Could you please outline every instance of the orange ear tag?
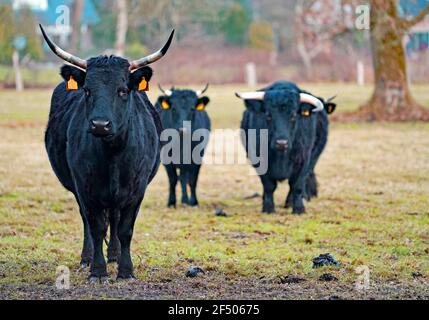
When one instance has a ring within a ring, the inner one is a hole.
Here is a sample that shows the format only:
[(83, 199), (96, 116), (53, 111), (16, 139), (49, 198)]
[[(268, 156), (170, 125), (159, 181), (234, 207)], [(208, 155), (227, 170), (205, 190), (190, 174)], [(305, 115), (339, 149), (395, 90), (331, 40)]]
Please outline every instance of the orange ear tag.
[(167, 110), (171, 107), (170, 106), (164, 99), (161, 104), (162, 109)]
[(149, 85), (147, 81), (146, 81), (144, 77), (143, 77), (140, 83), (139, 82), (138, 91), (149, 91)]
[(201, 111), (205, 109), (205, 105), (203, 103), (200, 103), (196, 106), (196, 110)]
[(78, 89), (78, 85), (76, 81), (74, 80), (72, 76), (69, 77), (71, 78), (67, 81), (66, 90), (69, 91), (76, 90)]
[(304, 110), (303, 112), (302, 110), (302, 115), (308, 117), (306, 116), (310, 116), (310, 111), (306, 110)]

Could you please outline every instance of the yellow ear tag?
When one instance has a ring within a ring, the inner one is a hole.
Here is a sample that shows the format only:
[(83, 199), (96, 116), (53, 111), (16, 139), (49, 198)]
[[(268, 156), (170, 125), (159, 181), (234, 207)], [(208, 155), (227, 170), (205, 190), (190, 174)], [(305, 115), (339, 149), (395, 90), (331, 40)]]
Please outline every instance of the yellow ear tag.
[(148, 91), (149, 89), (149, 85), (147, 81), (146, 81), (144, 77), (143, 77), (140, 83), (139, 82), (138, 91)]
[(200, 103), (196, 106), (196, 110), (201, 111), (205, 109), (205, 107), (204, 103)]
[(67, 82), (66, 89), (67, 91), (76, 90), (78, 89), (78, 85), (76, 81), (74, 80), (72, 76), (70, 76), (70, 78)]
[(303, 110), (301, 114), (304, 116), (310, 116), (310, 111), (308, 110)]
[(328, 107), (328, 112), (329, 114), (333, 112), (333, 108), (330, 104)]
[(161, 104), (162, 109), (166, 110), (170, 108), (170, 106), (167, 101), (163, 100)]

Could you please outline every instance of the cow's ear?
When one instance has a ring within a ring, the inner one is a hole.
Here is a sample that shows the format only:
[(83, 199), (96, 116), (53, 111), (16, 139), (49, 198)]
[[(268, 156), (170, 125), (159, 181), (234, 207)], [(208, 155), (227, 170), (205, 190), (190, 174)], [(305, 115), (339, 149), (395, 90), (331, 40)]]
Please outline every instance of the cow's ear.
[(329, 114), (331, 114), (336, 110), (336, 106), (338, 106), (334, 103), (330, 102), (324, 104), (325, 111)]
[(151, 78), (153, 74), (153, 72), (152, 68), (148, 67), (143, 67), (130, 74), (129, 83), (129, 89), (131, 90), (144, 91), (148, 91), (149, 89), (149, 83)]
[(165, 110), (167, 110), (171, 108), (171, 104), (170, 104), (168, 96), (160, 96), (157, 101), (157, 105), (158, 105), (160, 109)]
[(205, 110), (206, 107), (210, 101), (210, 99), (206, 96), (199, 98), (195, 107), (196, 110), (201, 111)]
[(252, 100), (244, 100), (245, 105), (248, 110), (256, 113), (265, 112), (264, 104), (262, 101), (256, 100), (250, 99)]
[(307, 103), (303, 104), (301, 102), (299, 110), (299, 114), (303, 117), (308, 117), (312, 115), (312, 113), (313, 107)]
[(80, 69), (70, 65), (63, 65), (60, 70), (60, 75), (62, 76), (66, 83), (66, 88), (68, 91), (72, 90), (76, 90), (80, 88), (84, 85), (85, 82), (86, 72)]

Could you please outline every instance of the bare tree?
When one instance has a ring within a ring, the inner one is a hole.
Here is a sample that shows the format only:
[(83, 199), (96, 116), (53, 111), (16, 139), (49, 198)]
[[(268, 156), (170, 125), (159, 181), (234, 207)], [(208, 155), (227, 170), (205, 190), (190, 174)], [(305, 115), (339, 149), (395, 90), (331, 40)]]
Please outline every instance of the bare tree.
[(81, 20), (83, 9), (84, 4), (84, 0), (75, 0), (74, 3), (73, 7), (72, 22), (72, 30), (70, 47), (70, 51), (73, 52), (77, 52), (79, 44), (81, 28)]
[(313, 72), (313, 60), (324, 51), (329, 49), (332, 44), (332, 40), (337, 37), (353, 30), (352, 16), (353, 8), (356, 4), (356, 0), (344, 0), (342, 1), (329, 0), (325, 1), (298, 1), (295, 5), (295, 32), (296, 48), (304, 65), (307, 77), (311, 77)]
[(406, 60), (403, 42), (403, 37), (409, 28), (422, 21), (429, 12), (429, 5), (420, 14), (409, 20), (399, 16), (397, 8), (397, 2), (394, 0), (371, 0), (370, 27), (371, 31), (371, 41), (375, 80), (375, 89), (371, 98), (367, 103), (360, 108), (359, 112), (362, 117), (368, 120), (429, 120), (429, 113), (414, 100), (410, 92), (407, 79)]
[(117, 8), (118, 12), (116, 32), (116, 40), (115, 47), (116, 55), (120, 56), (124, 56), (126, 47), (126, 38), (128, 27), (128, 17), (127, 0), (117, 0)]

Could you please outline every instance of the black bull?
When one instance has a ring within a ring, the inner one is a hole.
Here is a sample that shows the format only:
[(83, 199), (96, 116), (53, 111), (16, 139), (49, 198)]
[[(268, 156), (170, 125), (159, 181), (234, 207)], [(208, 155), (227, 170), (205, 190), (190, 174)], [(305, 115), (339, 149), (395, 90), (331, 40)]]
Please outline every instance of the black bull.
[(279, 181), (288, 180), (290, 189), (285, 202), (285, 208), (292, 207), (295, 214), (305, 213), (303, 198), (309, 200), (317, 195), (317, 183), (314, 168), (327, 142), (329, 122), (327, 115), (335, 110), (336, 104), (319, 98), (325, 108), (320, 112), (313, 112), (314, 106), (308, 103), (300, 103), (300, 93), (308, 94), (291, 82), (279, 81), (259, 92), (265, 92), (263, 99), (245, 99), (246, 109), (240, 126), (246, 132), (245, 146), (246, 150), (252, 146), (248, 143), (248, 129), (256, 129), (257, 137), (256, 149), (260, 150), (259, 141), (261, 129), (268, 129), (268, 149), (266, 163), (268, 163), (268, 169), (266, 173), (260, 175), (260, 179), (263, 185), (264, 192), (263, 197), (263, 212), (270, 213), (275, 211), (273, 195)]
[(160, 118), (144, 92), (138, 91), (151, 79), (152, 71), (147, 65), (159, 59), (165, 54), (171, 41), (172, 35), (163, 49), (147, 57), (131, 62), (119, 57), (111, 56), (100, 56), (86, 61), (66, 53), (48, 39), (42, 28), (42, 32), (52, 51), (63, 59), (80, 67), (62, 66), (61, 73), (65, 81), (57, 86), (52, 95), (50, 115), (45, 136), (45, 144), (53, 170), (64, 187), (73, 193), (78, 203), (84, 227), (84, 239), (81, 264), (85, 266), (91, 263), (90, 280), (97, 281), (108, 276), (102, 248), (108, 227), (110, 223), (110, 241), (108, 247), (108, 261), (118, 261), (118, 278), (133, 278), (133, 267), (130, 254), (130, 247), (134, 225), (145, 191), (158, 169), (160, 162), (160, 143), (159, 139), (162, 129)]
[[(203, 91), (196, 92), (192, 90), (162, 90), (164, 95), (159, 97), (156, 106), (160, 112), (162, 123), (164, 129), (171, 129), (178, 132), (178, 140), (177, 142), (180, 146), (179, 162), (175, 163), (172, 161), (163, 161), (169, 180), (169, 196), (167, 205), (170, 207), (176, 207), (176, 186), (179, 179), (182, 191), (181, 203), (195, 206), (199, 205), (196, 191), (202, 158), (204, 157), (204, 151), (208, 141), (211, 124), (210, 119), (205, 109), (209, 102), (209, 98), (201, 95), (207, 90), (208, 84)], [(191, 141), (188, 149), (184, 147), (184, 143), (192, 138), (193, 133), (200, 129), (205, 129), (205, 136)], [(197, 146), (201, 151), (197, 159), (191, 157)], [(189, 160), (186, 164), (184, 160), (184, 152), (188, 152)], [(163, 150), (163, 155), (170, 151), (166, 146)], [(188, 197), (187, 186), (190, 188), (190, 198)], [(188, 128), (184, 125), (190, 124)]]

